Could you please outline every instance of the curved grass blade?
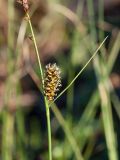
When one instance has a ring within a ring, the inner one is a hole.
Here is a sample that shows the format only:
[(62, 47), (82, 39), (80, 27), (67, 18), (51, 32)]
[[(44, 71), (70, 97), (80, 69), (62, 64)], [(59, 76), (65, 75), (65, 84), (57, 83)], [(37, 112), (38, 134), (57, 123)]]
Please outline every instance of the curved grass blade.
[[(69, 90), (69, 88), (75, 81), (82, 73), (85, 69), (95, 56), (98, 52), (108, 37), (108, 35), (99, 46), (91, 57), (88, 61), (84, 66), (75, 77), (65, 89), (55, 98), (54, 102), (64, 93), (65, 93), (68, 88)], [(50, 105), (51, 105), (51, 104), (50, 103)]]

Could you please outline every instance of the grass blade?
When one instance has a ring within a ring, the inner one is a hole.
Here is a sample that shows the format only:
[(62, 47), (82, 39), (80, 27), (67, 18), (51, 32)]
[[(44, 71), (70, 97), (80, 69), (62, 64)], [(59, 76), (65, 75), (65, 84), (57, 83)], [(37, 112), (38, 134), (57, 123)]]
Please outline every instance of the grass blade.
[(67, 92), (65, 91), (69, 89), (69, 88), (75, 81), (82, 73), (85, 69), (95, 56), (98, 52), (108, 37), (107, 36), (99, 46), (97, 49), (88, 61), (84, 66), (75, 77), (67, 87), (55, 98), (54, 103), (63, 93)]

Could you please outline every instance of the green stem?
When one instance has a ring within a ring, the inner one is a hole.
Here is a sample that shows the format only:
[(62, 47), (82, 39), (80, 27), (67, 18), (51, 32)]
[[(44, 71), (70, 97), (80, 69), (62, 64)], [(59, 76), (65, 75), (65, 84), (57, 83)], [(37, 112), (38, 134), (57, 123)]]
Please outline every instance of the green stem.
[(38, 61), (40, 69), (40, 72), (43, 85), (44, 83), (44, 79), (42, 67), (40, 58), (38, 49), (35, 37), (33, 30), (33, 28), (31, 22), (30, 17), (28, 13), (28, 11), (26, 14), (28, 18), (28, 21), (30, 28), (32, 36), (35, 49), (37, 56)]
[[(50, 114), (49, 105), (47, 100), (45, 96), (44, 95), (44, 99), (46, 110), (47, 124), (48, 133), (48, 137), (49, 151), (49, 160), (52, 160), (52, 148), (51, 135), (51, 131), (50, 118)], [(40, 71), (42, 82), (42, 88), (44, 91), (44, 79), (42, 67), (39, 54), (37, 45), (35, 37), (33, 30), (33, 29), (30, 18), (28, 11), (26, 14), (28, 18), (28, 21), (30, 28), (32, 36), (35, 49), (36, 52), (39, 65)]]
[(49, 150), (49, 160), (52, 160), (52, 149), (51, 136), (51, 131), (50, 118), (50, 110), (46, 97), (45, 99), (46, 113), (47, 122), (48, 136)]

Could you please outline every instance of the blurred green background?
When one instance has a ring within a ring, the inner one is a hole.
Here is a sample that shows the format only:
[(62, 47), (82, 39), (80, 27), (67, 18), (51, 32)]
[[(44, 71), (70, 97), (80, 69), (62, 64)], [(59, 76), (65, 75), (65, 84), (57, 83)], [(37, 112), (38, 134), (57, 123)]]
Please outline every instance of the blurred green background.
[[(96, 56), (74, 83), (51, 107), (52, 150), (53, 160), (120, 160), (120, 70), (120, 0), (61, 0), (29, 0), (29, 11), (36, 38), (43, 67), (49, 63), (56, 63), (61, 68), (62, 86), (59, 93), (69, 84), (90, 58), (106, 36), (109, 36)], [(0, 3), (0, 160), (48, 160), (48, 151), (47, 130), (45, 109), (43, 97), (40, 91), (40, 85), (41, 85), (39, 68), (29, 27), (22, 5), (16, 1), (12, 0), (1, 0)]]

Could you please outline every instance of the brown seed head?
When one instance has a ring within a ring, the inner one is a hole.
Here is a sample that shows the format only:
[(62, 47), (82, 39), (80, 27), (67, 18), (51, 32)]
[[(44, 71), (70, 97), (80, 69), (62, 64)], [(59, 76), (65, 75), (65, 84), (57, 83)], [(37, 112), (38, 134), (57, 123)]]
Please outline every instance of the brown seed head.
[(49, 64), (47, 65), (46, 66), (45, 75), (44, 88), (44, 92), (48, 100), (50, 101), (54, 100), (54, 98), (56, 95), (56, 93), (59, 89), (61, 85), (61, 81), (60, 72), (61, 74), (59, 67), (58, 68), (56, 64)]
[(21, 4), (23, 7), (25, 11), (26, 12), (27, 12), (29, 8), (28, 1), (29, 0), (17, 0), (17, 2)]

